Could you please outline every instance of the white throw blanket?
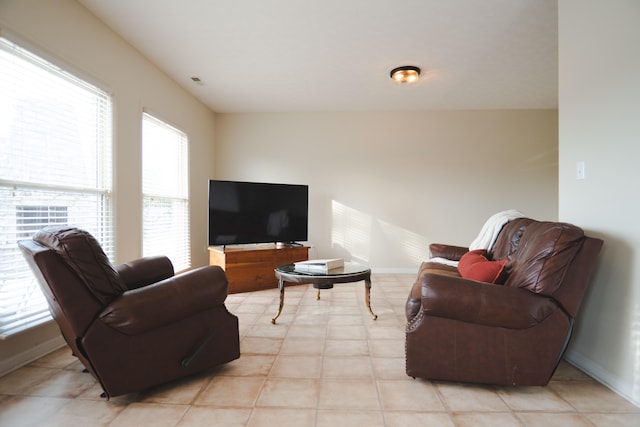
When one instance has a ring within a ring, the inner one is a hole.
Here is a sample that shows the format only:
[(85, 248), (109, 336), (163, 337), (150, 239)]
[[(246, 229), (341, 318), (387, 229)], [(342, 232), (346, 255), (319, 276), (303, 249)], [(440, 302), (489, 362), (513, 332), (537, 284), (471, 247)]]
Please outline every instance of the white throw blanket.
[(469, 245), (469, 250), (485, 249), (490, 250), (495, 242), (500, 231), (505, 224), (510, 221), (524, 216), (522, 213), (514, 209), (512, 209), (496, 213), (487, 220), (476, 239)]
[[(505, 224), (514, 219), (525, 216), (522, 213), (514, 209), (508, 210), (499, 212), (491, 216), (485, 223), (476, 239), (469, 245), (469, 250), (485, 249), (490, 250), (495, 242), (500, 231)], [(439, 257), (429, 258), (429, 262), (435, 262), (452, 266), (457, 266), (459, 262)]]

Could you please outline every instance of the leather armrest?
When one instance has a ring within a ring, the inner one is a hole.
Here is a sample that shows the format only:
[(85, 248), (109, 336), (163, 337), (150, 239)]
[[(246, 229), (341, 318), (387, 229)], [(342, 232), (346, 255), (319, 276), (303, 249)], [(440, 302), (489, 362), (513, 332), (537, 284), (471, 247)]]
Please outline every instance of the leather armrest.
[(174, 272), (173, 266), (170, 260), (165, 256), (153, 256), (141, 258), (127, 263), (114, 266), (126, 288), (130, 290), (135, 289), (155, 283), (173, 276)]
[(199, 312), (224, 304), (228, 290), (228, 283), (224, 271), (218, 266), (207, 266), (180, 274), (157, 283), (123, 293), (103, 310), (99, 317), (106, 325), (124, 334), (131, 335), (136, 335), (170, 324)]
[(466, 247), (456, 246), (444, 244), (433, 243), (429, 245), (430, 257), (433, 258), (437, 257), (457, 261), (459, 261), (464, 254), (470, 250)]
[(434, 274), (425, 274), (422, 283), (422, 311), (424, 315), (447, 318), (471, 323), (515, 329), (524, 329), (538, 324), (559, 307), (553, 299), (542, 295), (536, 294), (524, 289), (480, 282), (459, 278)]

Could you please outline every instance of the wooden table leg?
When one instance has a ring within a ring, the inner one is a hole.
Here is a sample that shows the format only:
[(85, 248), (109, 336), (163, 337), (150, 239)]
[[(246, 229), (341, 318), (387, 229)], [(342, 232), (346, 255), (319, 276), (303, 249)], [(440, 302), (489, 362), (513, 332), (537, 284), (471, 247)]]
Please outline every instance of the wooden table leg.
[(366, 278), (365, 281), (365, 303), (369, 311), (373, 318), (373, 320), (377, 320), (378, 316), (372, 311), (370, 304), (370, 296), (371, 282), (370, 278)]
[(280, 294), (279, 307), (277, 314), (272, 318), (271, 323), (274, 324), (276, 323), (276, 320), (280, 315), (283, 309), (284, 303), (284, 293), (285, 289), (284, 280), (280, 277), (278, 285)]

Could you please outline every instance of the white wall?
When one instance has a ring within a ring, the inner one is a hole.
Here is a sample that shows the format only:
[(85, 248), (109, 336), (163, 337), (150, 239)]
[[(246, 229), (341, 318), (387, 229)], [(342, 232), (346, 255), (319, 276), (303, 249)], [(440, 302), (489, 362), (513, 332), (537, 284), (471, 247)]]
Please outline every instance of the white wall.
[[(208, 253), (206, 247), (207, 181), (213, 174), (214, 115), (209, 109), (190, 95), (74, 0), (1, 0), (0, 5), (0, 29), (3, 35), (25, 44), (59, 65), (81, 74), (114, 94), (114, 188), (117, 262), (124, 262), (141, 256), (141, 150), (140, 146), (141, 128), (141, 114), (144, 109), (188, 133), (190, 146), (190, 169), (192, 264), (198, 266), (208, 264)], [(20, 353), (29, 352), (32, 347), (43, 342), (56, 342), (57, 330), (49, 325), (0, 342), (0, 374), (5, 367), (4, 361), (18, 361)]]
[(216, 114), (216, 179), (226, 179), (306, 184), (310, 185), (310, 217), (309, 240), (315, 249), (310, 255), (320, 257), (342, 257), (367, 263), (376, 271), (415, 271), (428, 254), (428, 243), (439, 242), (467, 245), (473, 240), (488, 217), (498, 211), (515, 207), (534, 219), (557, 220), (557, 110), (478, 111), (367, 112)]
[[(559, 127), (559, 216), (561, 220), (576, 223), (593, 235), (605, 239), (597, 273), (578, 318), (574, 338), (567, 355), (570, 360), (636, 404), (640, 405), (640, 265), (640, 201), (638, 197), (640, 146), (640, 3), (636, 0), (618, 0), (610, 2), (575, 0), (559, 0), (559, 82), (560, 86), (559, 101), (560, 114)], [(576, 180), (576, 164), (579, 160), (586, 163), (586, 180)]]

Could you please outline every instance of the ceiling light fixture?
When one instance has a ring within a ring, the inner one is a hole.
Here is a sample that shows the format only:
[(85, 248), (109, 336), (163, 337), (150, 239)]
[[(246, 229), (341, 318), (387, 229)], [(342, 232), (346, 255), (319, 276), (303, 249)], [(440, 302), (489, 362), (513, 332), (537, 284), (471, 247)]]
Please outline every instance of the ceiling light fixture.
[(421, 72), (420, 68), (413, 66), (403, 66), (393, 69), (390, 73), (390, 78), (399, 83), (413, 83), (417, 81), (419, 77)]

